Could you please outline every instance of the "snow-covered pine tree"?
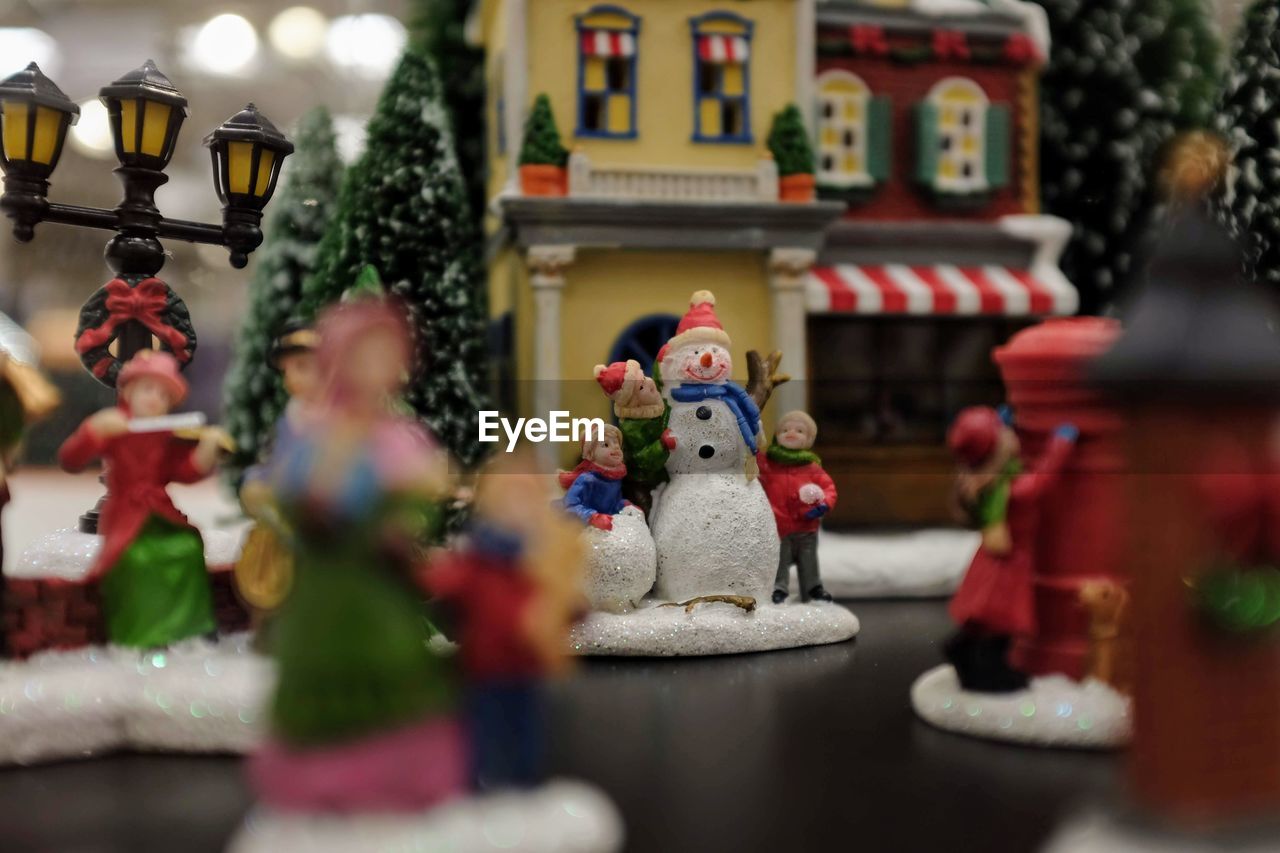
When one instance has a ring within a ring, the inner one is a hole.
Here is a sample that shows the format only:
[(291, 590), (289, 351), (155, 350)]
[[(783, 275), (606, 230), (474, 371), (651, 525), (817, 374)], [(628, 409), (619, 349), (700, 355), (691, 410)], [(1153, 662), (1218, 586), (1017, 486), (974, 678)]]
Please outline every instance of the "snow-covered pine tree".
[(414, 0), (410, 10), (409, 25), (412, 40), (419, 40), (441, 73), (444, 101), (450, 114), (459, 164), (467, 190), (472, 213), (479, 218), (483, 216), (487, 198), (486, 135), (486, 91), (483, 50), (467, 41), (465, 30), (475, 0)]
[(1228, 143), (1232, 160), (1220, 206), (1221, 217), (1245, 247), (1247, 273), (1271, 286), (1280, 286), (1280, 159), (1280, 94), (1275, 83), (1280, 77), (1280, 0), (1259, 0), (1248, 9), (1239, 30), (1219, 111), (1219, 129)]
[(1158, 203), (1153, 181), (1162, 147), (1178, 129), (1203, 127), (1212, 114), (1212, 94), (1219, 78), (1219, 41), (1204, 0), (1037, 0), (1047, 10), (1052, 40), (1050, 60), (1043, 77), (1041, 155), (1043, 199), (1046, 211), (1071, 221), (1074, 233), (1061, 261), (1065, 273), (1080, 291), (1082, 312), (1091, 313), (1104, 309), (1131, 274)]
[(478, 243), (453, 145), (451, 129), (436, 71), (420, 45), (411, 44), (386, 86), (368, 126), (365, 152), (346, 173), (336, 210), (321, 245), (316, 271), (304, 286), (305, 310), (311, 315), (338, 299), (355, 284), (366, 264), (375, 267), (388, 291), (407, 302), (416, 341), (416, 364), (405, 399), (462, 464), (471, 465), (481, 458), (483, 446), (478, 443), (478, 411), (487, 405), (484, 389), (485, 297)]
[(273, 342), (286, 322), (298, 312), (304, 281), (315, 267), (318, 246), (337, 198), (343, 169), (337, 150), (331, 117), (324, 108), (317, 108), (302, 117), (294, 134), (295, 154), (287, 161), (281, 183), (267, 216), (264, 244), (255, 255), (257, 262), (250, 287), (250, 303), (247, 317), (239, 332), (225, 387), (224, 421), (238, 448), (223, 468), (230, 480), (237, 484), (245, 468), (256, 462), (288, 400), (279, 375), (268, 359)]

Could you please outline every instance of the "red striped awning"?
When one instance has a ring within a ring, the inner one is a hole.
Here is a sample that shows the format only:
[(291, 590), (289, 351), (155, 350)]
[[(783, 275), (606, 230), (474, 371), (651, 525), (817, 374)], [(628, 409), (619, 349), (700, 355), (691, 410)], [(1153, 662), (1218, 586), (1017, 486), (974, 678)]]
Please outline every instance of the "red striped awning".
[(884, 265), (839, 265), (814, 268), (809, 275), (806, 292), (808, 310), (813, 313), (899, 314), (908, 315), (996, 315), (1013, 316), (1074, 314), (1078, 307), (1078, 293), (1058, 269), (1052, 266), (1032, 270), (993, 265), (963, 267), (954, 265), (915, 266), (888, 264)]
[(705, 62), (726, 63), (743, 63), (747, 61), (749, 54), (749, 41), (743, 37), (720, 35), (705, 35), (698, 38), (698, 50), (700, 58)]
[(627, 32), (623, 32), (600, 29), (595, 30), (587, 29), (582, 32), (581, 50), (585, 56), (612, 57), (629, 57), (634, 56), (636, 47), (634, 34)]

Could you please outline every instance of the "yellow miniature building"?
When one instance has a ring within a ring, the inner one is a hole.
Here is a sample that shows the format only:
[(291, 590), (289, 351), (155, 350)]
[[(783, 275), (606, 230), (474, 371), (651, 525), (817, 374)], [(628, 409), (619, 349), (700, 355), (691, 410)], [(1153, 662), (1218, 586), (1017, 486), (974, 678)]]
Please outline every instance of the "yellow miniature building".
[[(576, 416), (609, 416), (608, 404), (591, 377), (593, 365), (631, 356), (648, 366), (697, 289), (711, 289), (718, 297), (717, 312), (733, 340), (738, 373), (745, 374), (745, 350), (786, 350), (783, 369), (798, 377), (804, 375), (804, 275), (816, 258), (824, 229), (840, 215), (844, 205), (832, 202), (786, 203), (779, 201), (779, 174), (764, 145), (773, 116), (789, 104), (812, 101), (814, 0), (635, 0), (606, 4), (569, 0), (487, 0), (478, 20), (487, 56), (491, 196), (495, 199), (494, 252), (490, 268), (490, 311), (509, 329), (507, 380), (518, 414), (544, 416), (551, 410), (570, 410)], [(535, 96), (547, 94), (569, 155), (566, 193), (558, 197), (524, 196), (517, 167), (523, 128)]]

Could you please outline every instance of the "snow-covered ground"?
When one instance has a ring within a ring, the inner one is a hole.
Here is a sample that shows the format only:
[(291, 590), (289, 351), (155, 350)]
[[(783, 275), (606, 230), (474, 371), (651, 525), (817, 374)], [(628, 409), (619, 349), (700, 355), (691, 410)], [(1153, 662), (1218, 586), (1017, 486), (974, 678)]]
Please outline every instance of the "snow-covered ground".
[(500, 793), (466, 798), (414, 815), (320, 815), (275, 813), (262, 808), (252, 811), (229, 846), (230, 853), (348, 853), (352, 851), (503, 851), (507, 853), (609, 853), (621, 849), (624, 835), (621, 817), (604, 793), (580, 781), (554, 780), (532, 791)]
[(1129, 815), (1120, 815), (1096, 810), (1072, 817), (1057, 830), (1042, 853), (1274, 853), (1280, 849), (1280, 833), (1272, 822), (1264, 827), (1240, 828), (1220, 833), (1190, 834), (1156, 826)]
[[(932, 528), (903, 532), (865, 533), (841, 533), (822, 531), (819, 536), (818, 553), (822, 580), (827, 591), (837, 598), (936, 597), (949, 596), (955, 589), (968, 566), (979, 543), (979, 533), (958, 529)], [(792, 575), (793, 595), (797, 590), (794, 569)]]
[(1131, 730), (1130, 701), (1109, 686), (1095, 680), (1077, 682), (1060, 675), (1032, 679), (1028, 689), (1012, 693), (995, 694), (975, 693), (962, 690), (952, 665), (944, 664), (925, 673), (912, 685), (911, 700), (916, 713), (927, 722), (941, 729), (980, 738), (1034, 746), (1097, 749), (1117, 748), (1128, 743)]
[[(76, 526), (79, 515), (92, 507), (104, 491), (95, 473), (72, 475), (54, 469), (28, 468), (19, 470), (10, 480), (12, 499), (3, 512), (3, 530), (5, 550), (5, 573), (16, 577), (23, 553), (51, 533)], [(231, 541), (218, 534), (238, 534), (247, 525), (236, 504), (224, 491), (215, 477), (192, 485), (172, 485), (168, 489), (176, 504), (201, 531), (206, 540), (206, 551), (211, 563), (218, 564), (213, 558), (224, 556), (216, 550), (216, 540)], [(91, 536), (81, 541), (87, 548)]]
[(715, 602), (697, 604), (690, 613), (680, 606), (660, 606), (650, 600), (639, 609), (623, 614), (594, 612), (572, 629), (570, 640), (573, 651), (583, 655), (664, 657), (717, 655), (756, 652), (842, 642), (856, 636), (860, 626), (855, 615), (841, 605), (828, 603), (789, 603), (778, 606), (763, 603), (750, 613), (732, 604)]
[(222, 638), (216, 643), (191, 639), (163, 651), (97, 646), (67, 651), (44, 652), (25, 660), (0, 662), (0, 764), (28, 764), (60, 759), (87, 757), (120, 749), (207, 753), (246, 753), (259, 742), (263, 729), (261, 712), (274, 681), (274, 666), (250, 650), (247, 634)]

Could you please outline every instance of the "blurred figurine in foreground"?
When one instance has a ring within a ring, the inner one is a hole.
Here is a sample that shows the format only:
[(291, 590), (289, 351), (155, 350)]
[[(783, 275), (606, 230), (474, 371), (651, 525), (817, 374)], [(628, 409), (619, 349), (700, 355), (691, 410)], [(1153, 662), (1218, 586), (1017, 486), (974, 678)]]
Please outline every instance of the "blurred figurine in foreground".
[[(5, 350), (0, 349), (0, 512), (10, 500), (9, 476), (17, 464), (26, 428), (30, 423), (47, 415), (60, 404), (59, 393), (35, 367)], [(4, 576), (0, 571), (0, 614), (3, 614), (4, 588)], [(0, 657), (5, 651), (3, 623), (0, 623)], [(0, 566), (3, 565), (3, 538), (0, 534)]]
[(543, 780), (543, 679), (568, 666), (567, 633), (586, 606), (578, 587), (582, 556), (580, 526), (552, 507), (547, 495), (547, 479), (529, 460), (518, 455), (491, 462), (478, 481), (473, 515), (465, 547), (438, 559), (427, 571), (424, 583), (441, 606), (459, 644), (471, 741), (473, 782), (478, 788), (531, 787)]
[(165, 488), (169, 483), (193, 483), (210, 474), (228, 437), (218, 428), (201, 428), (201, 416), (169, 415), (186, 397), (188, 389), (174, 357), (165, 352), (142, 350), (123, 366), (117, 379), (119, 403), (88, 418), (63, 445), (58, 456), (63, 469), (75, 474), (97, 458), (104, 459), (108, 492), (99, 525), (104, 544), (85, 582), (99, 582), (107, 637), (114, 644), (158, 648), (186, 638), (213, 632), (216, 628), (202, 537), (172, 502)]
[(817, 434), (817, 424), (806, 412), (796, 410), (785, 414), (778, 422), (772, 442), (758, 457), (761, 483), (772, 507), (780, 538), (779, 561), (772, 598), (773, 604), (780, 604), (788, 597), (791, 565), (797, 566), (800, 593), (803, 601), (832, 601), (821, 582), (817, 554), (817, 537), (822, 518), (835, 506), (837, 495), (834, 483), (821, 466), (821, 460), (812, 450)]
[(271, 643), (280, 676), (270, 711), (271, 739), (255, 757), (250, 770), (263, 801), (283, 809), (355, 811), (418, 810), (461, 791), (465, 782), (465, 745), (454, 715), (457, 695), (450, 664), (428, 648), (429, 624), (413, 572), (439, 518), (439, 500), (448, 490), (447, 457), (414, 421), (391, 414), (390, 403), (399, 394), (412, 352), (403, 313), (382, 300), (365, 298), (329, 309), (318, 321), (317, 368), (323, 394), (314, 419), (298, 432), (287, 431), (273, 453), (267, 477), (285, 522), (293, 532), (296, 578), (275, 619)]
[(286, 447), (315, 422), (322, 392), (316, 354), (319, 339), (314, 327), (293, 320), (274, 341), (271, 354), (272, 364), (279, 373), (289, 401), (276, 424), (272, 440), (261, 463), (248, 469), (239, 495), (244, 512), (256, 522), (247, 537), (235, 571), (237, 589), (252, 611), (259, 638), (264, 637), (266, 615), (278, 608), (287, 594), (293, 577), (293, 558), (286, 540), (290, 535), (275, 503), (269, 481), (270, 466), (269, 457), (278, 447)]
[(1049, 488), (1070, 455), (1078, 431), (1072, 425), (1060, 425), (1033, 470), (1024, 472), (1019, 456), (1021, 446), (1014, 430), (991, 407), (971, 407), (960, 412), (948, 433), (948, 444), (959, 465), (956, 492), (958, 505), (970, 522), (982, 532), (981, 544), (948, 608), (959, 632), (947, 643), (946, 652), (964, 689), (982, 692), (1011, 692), (1027, 687), (1028, 677), (1011, 666), (1007, 659), (1012, 637), (1032, 634), (1035, 629), (1033, 586), (1033, 552), (1039, 518), (1039, 497)]

